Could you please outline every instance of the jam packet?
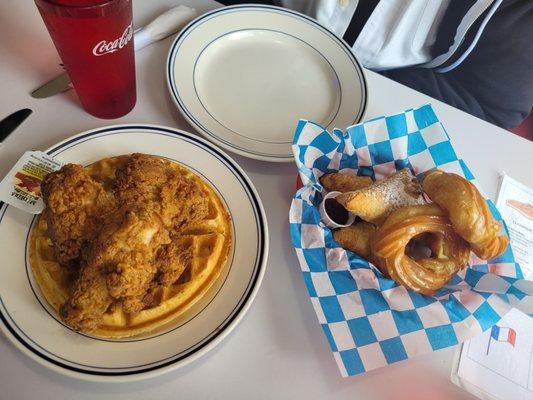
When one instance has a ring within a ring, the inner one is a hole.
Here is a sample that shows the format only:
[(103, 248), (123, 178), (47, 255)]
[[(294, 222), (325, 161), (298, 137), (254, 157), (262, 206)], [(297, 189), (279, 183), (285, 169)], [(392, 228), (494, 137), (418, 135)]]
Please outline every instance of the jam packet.
[(33, 214), (40, 214), (44, 208), (44, 204), (41, 194), (41, 182), (48, 173), (55, 171), (61, 168), (63, 164), (59, 161), (41, 151), (28, 151), (22, 156), (0, 183), (0, 200), (21, 210)]

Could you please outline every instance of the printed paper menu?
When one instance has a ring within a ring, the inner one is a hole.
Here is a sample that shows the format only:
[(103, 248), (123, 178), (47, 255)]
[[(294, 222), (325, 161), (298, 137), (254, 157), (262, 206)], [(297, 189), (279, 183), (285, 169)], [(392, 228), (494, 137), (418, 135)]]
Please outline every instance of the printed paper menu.
[(511, 240), (511, 244), (516, 259), (520, 265), (526, 279), (533, 279), (533, 190), (508, 176), (504, 176), (501, 185), (496, 205), (508, 227)]
[[(456, 372), (452, 376), (452, 380), (481, 399), (514, 400), (533, 400), (533, 318), (513, 308), (498, 324), (463, 345)], [(511, 244), (516, 259), (520, 265), (526, 279), (533, 280), (533, 190), (509, 177), (503, 176), (496, 205), (505, 221), (510, 234)]]
[(495, 326), (474, 339), (466, 342), (463, 347), (457, 373), (465, 388), (482, 399), (515, 400), (533, 400), (533, 319), (514, 308)]

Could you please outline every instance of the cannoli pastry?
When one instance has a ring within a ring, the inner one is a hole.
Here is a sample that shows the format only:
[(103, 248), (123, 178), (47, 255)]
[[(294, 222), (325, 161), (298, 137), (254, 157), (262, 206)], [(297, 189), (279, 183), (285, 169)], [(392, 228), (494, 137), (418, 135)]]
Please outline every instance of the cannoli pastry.
[(362, 257), (369, 259), (371, 258), (370, 241), (371, 237), (377, 228), (374, 225), (363, 221), (355, 223), (350, 226), (334, 230), (333, 233), (334, 238), (342, 247), (355, 253)]
[(372, 186), (358, 190), (341, 194), (335, 199), (349, 211), (364, 220), (378, 225), (384, 221), (393, 211), (403, 206), (425, 204), (421, 188), (416, 179), (407, 168), (393, 174), (384, 180), (376, 182)]
[(325, 174), (319, 179), (321, 184), (328, 192), (334, 191), (343, 192), (341, 193), (358, 190), (363, 188), (371, 186), (373, 182), (370, 176), (359, 176), (353, 173), (329, 173)]

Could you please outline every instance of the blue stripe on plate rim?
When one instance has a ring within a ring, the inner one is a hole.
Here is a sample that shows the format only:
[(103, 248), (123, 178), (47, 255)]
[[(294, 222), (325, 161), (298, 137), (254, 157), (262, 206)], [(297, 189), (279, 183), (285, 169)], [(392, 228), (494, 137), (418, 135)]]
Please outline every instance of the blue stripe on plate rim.
[[(179, 138), (193, 144), (214, 156), (226, 166), (242, 184), (253, 207), (258, 231), (259, 243), (254, 270), (247, 287), (234, 309), (219, 326), (209, 335), (196, 344), (181, 352), (170, 357), (147, 364), (124, 368), (106, 368), (83, 365), (70, 360), (66, 360), (52, 354), (37, 344), (24, 332), (17, 325), (10, 315), (5, 306), (0, 293), (0, 312), (1, 328), (9, 339), (24, 352), (28, 350), (28, 355), (41, 363), (47, 363), (64, 370), (70, 375), (86, 379), (97, 378), (126, 378), (122, 380), (133, 380), (161, 373), (181, 361), (185, 362), (202, 349), (209, 350), (219, 343), (236, 325), (239, 317), (247, 311), (258, 290), (265, 271), (268, 252), (268, 231), (265, 213), (262, 204), (256, 191), (249, 179), (235, 161), (206, 140), (177, 129), (154, 125), (129, 124), (99, 128), (78, 134), (48, 149), (46, 153), (52, 155), (57, 155), (69, 148), (84, 142), (98, 137), (134, 131), (139, 131)], [(0, 201), (0, 225), (9, 206)]]
[(332, 31), (321, 25), (313, 19), (305, 15), (295, 11), (274, 6), (262, 5), (236, 5), (225, 7), (211, 11), (197, 18), (184, 27), (176, 37), (171, 45), (167, 59), (167, 84), (172, 96), (171, 96), (179, 110), (192, 126), (202, 133), (212, 138), (212, 140), (229, 150), (234, 151), (242, 155), (247, 155), (254, 154), (258, 159), (267, 160), (271, 159), (288, 160), (292, 160), (293, 157), (291, 151), (286, 155), (274, 155), (266, 153), (252, 151), (235, 145), (221, 138), (201, 124), (187, 108), (180, 96), (175, 81), (173, 71), (177, 53), (182, 43), (195, 28), (212, 18), (225, 14), (243, 11), (262, 11), (285, 15), (302, 21), (315, 27), (327, 35), (341, 47), (351, 61), (354, 66), (362, 86), (360, 108), (351, 125), (358, 123), (362, 118), (367, 106), (367, 83), (359, 63), (348, 44), (338, 37)]

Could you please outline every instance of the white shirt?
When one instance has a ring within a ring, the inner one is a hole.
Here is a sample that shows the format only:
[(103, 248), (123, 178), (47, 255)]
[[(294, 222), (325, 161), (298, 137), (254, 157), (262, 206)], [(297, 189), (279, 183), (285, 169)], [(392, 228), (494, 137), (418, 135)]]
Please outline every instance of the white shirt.
[[(353, 47), (354, 52), (365, 67), (376, 70), (385, 70), (422, 64), (430, 62), (432, 58), (430, 50), (435, 41), (436, 33), (445, 11), (449, 4), (450, 0), (381, 0), (376, 7), (359, 35)], [(355, 11), (359, 0), (281, 0), (284, 6), (314, 17), (322, 24), (327, 27), (340, 37), (344, 35)]]

